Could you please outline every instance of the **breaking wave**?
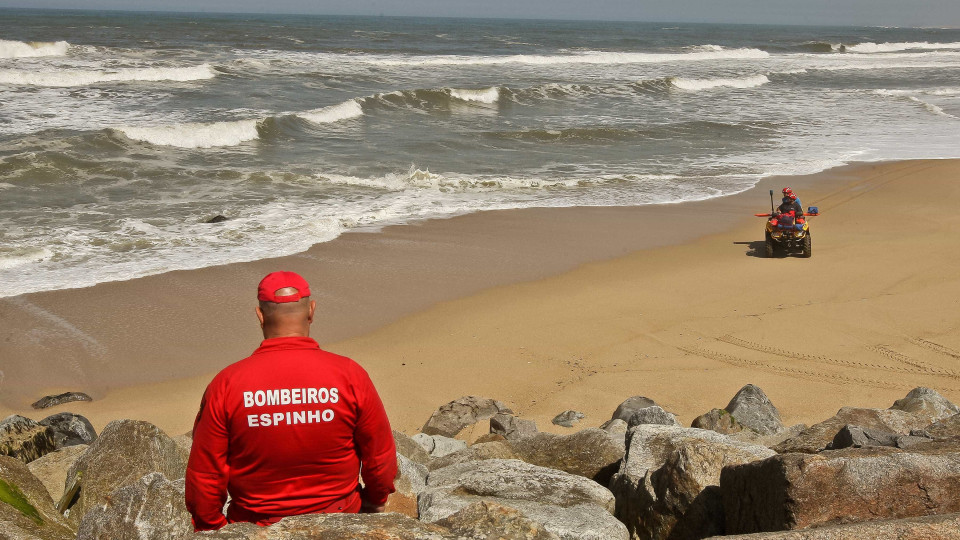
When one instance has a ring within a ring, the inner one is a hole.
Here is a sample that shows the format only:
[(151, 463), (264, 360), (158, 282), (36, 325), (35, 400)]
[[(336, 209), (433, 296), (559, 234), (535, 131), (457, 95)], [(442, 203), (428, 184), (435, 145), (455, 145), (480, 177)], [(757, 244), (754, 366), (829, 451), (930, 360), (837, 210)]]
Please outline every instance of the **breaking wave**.
[(847, 52), (866, 53), (876, 53), (891, 52), (913, 50), (931, 50), (954, 49), (960, 49), (960, 42), (948, 43), (913, 42), (891, 43), (881, 43), (866, 42), (846, 47)]
[(0, 58), (20, 58), (31, 57), (62, 56), (67, 54), (70, 44), (65, 41), (51, 42), (26, 42), (6, 40), (0, 40)]
[(498, 56), (466, 56), (454, 55), (395, 58), (371, 58), (363, 60), (369, 63), (388, 66), (476, 65), (522, 64), (539, 65), (611, 64), (656, 63), (734, 59), (753, 59), (769, 57), (769, 53), (758, 49), (750, 48), (727, 49), (717, 46), (705, 46), (692, 52), (678, 53), (646, 53), (593, 51), (566, 55), (520, 55)]
[(116, 82), (153, 82), (168, 81), (183, 82), (210, 79), (216, 77), (216, 72), (209, 63), (195, 66), (170, 68), (159, 67), (151, 68), (128, 68), (109, 71), (88, 70), (31, 71), (10, 69), (0, 70), (0, 84), (52, 87), (73, 87)]
[(763, 75), (756, 75), (740, 78), (691, 79), (678, 77), (670, 79), (670, 84), (674, 87), (682, 90), (691, 91), (696, 91), (707, 90), (724, 87), (742, 89), (757, 87), (766, 84), (770, 82), (767, 76)]
[(114, 129), (129, 139), (157, 145), (172, 146), (183, 148), (208, 148), (228, 146), (234, 146), (259, 138), (258, 120), (253, 119), (227, 122), (205, 123), (185, 123), (162, 126), (148, 127), (122, 127)]
[(363, 111), (360, 103), (356, 100), (349, 100), (340, 104), (304, 112), (296, 113), (295, 115), (305, 120), (318, 124), (332, 123), (344, 120), (358, 117), (363, 115)]
[(458, 89), (454, 88), (449, 90), (451, 97), (464, 101), (470, 101), (491, 104), (495, 103), (499, 100), (500, 94), (500, 89), (496, 87), (481, 89)]

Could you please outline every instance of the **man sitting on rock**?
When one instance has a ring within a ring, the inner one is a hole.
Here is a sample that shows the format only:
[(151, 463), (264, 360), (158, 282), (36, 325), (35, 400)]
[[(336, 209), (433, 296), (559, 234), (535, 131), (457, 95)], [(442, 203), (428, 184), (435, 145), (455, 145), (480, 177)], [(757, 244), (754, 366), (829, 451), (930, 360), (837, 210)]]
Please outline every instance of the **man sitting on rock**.
[[(196, 530), (215, 530), (238, 520), (267, 526), (289, 515), (343, 512), (382, 512), (397, 471), (394, 438), (382, 403), (366, 371), (350, 359), (321, 350), (308, 333), (316, 310), (307, 281), (293, 272), (273, 272), (259, 282), (257, 314), (265, 340), (251, 356), (223, 369), (206, 388), (195, 423), (193, 444), (186, 475), (186, 502)], [(225, 517), (221, 511), (229, 493), (232, 498)], [(364, 486), (361, 491), (357, 478), (361, 470)]]

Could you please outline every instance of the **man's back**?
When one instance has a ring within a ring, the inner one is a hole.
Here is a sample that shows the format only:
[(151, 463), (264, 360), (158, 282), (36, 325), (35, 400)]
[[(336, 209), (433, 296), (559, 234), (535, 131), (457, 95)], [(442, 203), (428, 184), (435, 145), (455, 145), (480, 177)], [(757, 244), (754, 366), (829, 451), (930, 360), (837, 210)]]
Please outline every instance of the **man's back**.
[[(383, 405), (366, 371), (351, 359), (322, 351), (315, 340), (303, 335), (267, 338), (251, 356), (222, 370), (207, 387), (194, 428), (194, 441), (188, 466), (186, 501), (197, 529), (216, 529), (233, 520), (268, 524), (288, 515), (323, 512), (357, 512), (362, 502), (372, 508), (381, 507), (392, 490), (396, 467), (395, 445)], [(226, 520), (221, 512), (228, 491), (232, 498)], [(361, 495), (357, 483), (362, 464), (365, 487)]]

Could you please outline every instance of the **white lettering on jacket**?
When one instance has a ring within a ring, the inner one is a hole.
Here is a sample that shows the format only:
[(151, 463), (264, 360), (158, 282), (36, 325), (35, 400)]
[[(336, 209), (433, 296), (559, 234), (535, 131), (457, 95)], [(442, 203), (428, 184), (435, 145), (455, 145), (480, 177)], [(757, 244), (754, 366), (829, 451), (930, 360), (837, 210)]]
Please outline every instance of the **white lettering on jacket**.
[[(319, 404), (339, 404), (339, 388), (320, 388), (288, 388), (244, 391), (242, 395), (244, 408), (286, 405)], [(333, 408), (278, 412), (268, 412), (246, 415), (248, 427), (266, 427), (286, 425), (311, 424), (331, 422), (337, 416)]]

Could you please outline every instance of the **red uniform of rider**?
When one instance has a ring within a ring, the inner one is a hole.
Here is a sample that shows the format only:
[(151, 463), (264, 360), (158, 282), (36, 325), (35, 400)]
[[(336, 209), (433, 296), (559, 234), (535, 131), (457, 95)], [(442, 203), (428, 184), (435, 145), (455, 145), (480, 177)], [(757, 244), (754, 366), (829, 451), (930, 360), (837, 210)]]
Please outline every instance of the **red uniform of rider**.
[[(306, 280), (291, 272), (275, 272), (262, 280), (257, 294), (261, 304), (257, 311), (266, 339), (251, 356), (222, 370), (206, 388), (194, 428), (194, 439), (186, 476), (186, 502), (197, 530), (217, 529), (230, 522), (247, 521), (266, 526), (288, 515), (335, 512), (382, 511), (388, 495), (394, 491), (393, 480), (397, 472), (394, 439), (381, 401), (366, 371), (352, 360), (321, 350), (317, 342), (308, 337), (315, 307)], [(231, 501), (225, 517), (221, 511), (229, 491)], [(357, 481), (362, 466), (364, 488), (361, 492)]]

